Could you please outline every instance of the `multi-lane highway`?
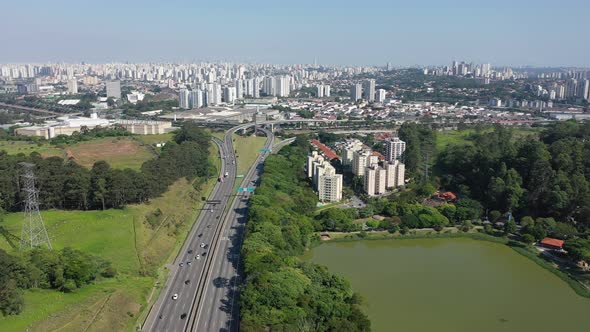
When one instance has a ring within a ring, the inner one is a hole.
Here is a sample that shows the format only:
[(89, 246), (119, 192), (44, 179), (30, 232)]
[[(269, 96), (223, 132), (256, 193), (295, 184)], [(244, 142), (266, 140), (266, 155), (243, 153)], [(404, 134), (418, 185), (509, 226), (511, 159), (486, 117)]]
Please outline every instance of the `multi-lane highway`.
[[(247, 219), (247, 210), (248, 194), (237, 195), (227, 214), (227, 225), (222, 232), (216, 254), (214, 257), (208, 277), (205, 282), (199, 301), (195, 307), (195, 315), (191, 316), (188, 328), (189, 331), (237, 331), (239, 323), (239, 310), (238, 306), (239, 288), (241, 279), (240, 260), (240, 252)], [(258, 156), (257, 160), (242, 181), (241, 187), (252, 187), (256, 185), (263, 170), (263, 163), (269, 152), (265, 152)], [(268, 137), (264, 148), (269, 149), (273, 146), (274, 138), (272, 132), (262, 129)]]
[[(224, 182), (218, 182), (198, 218), (172, 267), (169, 279), (159, 298), (152, 308), (143, 326), (144, 331), (203, 331), (236, 330), (238, 321), (237, 300), (236, 292), (239, 275), (239, 253), (244, 229), (247, 197), (238, 195), (233, 201), (236, 176), (236, 159), (232, 142), (232, 133), (250, 125), (241, 125), (228, 131), (223, 141), (217, 140), (222, 162), (221, 173)], [(257, 180), (262, 170), (262, 162), (268, 153), (263, 153), (257, 160), (243, 180), (246, 184)], [(264, 147), (272, 147), (273, 139), (271, 131), (262, 130), (269, 136)], [(226, 208), (231, 201), (233, 206)], [(200, 327), (206, 324), (205, 329)]]

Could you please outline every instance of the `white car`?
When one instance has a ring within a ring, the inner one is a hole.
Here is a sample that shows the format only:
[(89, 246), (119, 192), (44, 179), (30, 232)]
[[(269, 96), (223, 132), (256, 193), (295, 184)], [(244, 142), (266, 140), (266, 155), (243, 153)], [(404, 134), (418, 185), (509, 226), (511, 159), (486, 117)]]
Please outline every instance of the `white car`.
[(206, 247), (205, 246), (205, 243), (201, 243), (200, 246), (202, 248)]
[(177, 300), (178, 298), (178, 294), (174, 294), (172, 297), (173, 300)]
[(199, 260), (201, 256), (199, 254), (198, 256), (197, 254), (196, 259)]

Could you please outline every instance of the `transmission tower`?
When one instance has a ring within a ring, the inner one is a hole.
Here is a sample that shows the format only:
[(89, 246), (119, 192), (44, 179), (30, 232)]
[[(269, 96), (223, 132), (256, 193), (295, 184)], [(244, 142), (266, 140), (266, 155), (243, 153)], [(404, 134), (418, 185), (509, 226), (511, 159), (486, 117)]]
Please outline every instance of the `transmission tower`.
[(53, 249), (50, 241), (39, 210), (39, 205), (38, 192), (35, 187), (35, 180), (34, 169), (35, 165), (31, 163), (21, 162), (20, 165), (22, 166), (24, 175), (22, 175), (24, 188), (23, 191), (26, 195), (25, 200), (24, 216), (21, 240), (20, 246), (20, 250), (31, 249), (38, 246), (46, 246), (50, 249)]

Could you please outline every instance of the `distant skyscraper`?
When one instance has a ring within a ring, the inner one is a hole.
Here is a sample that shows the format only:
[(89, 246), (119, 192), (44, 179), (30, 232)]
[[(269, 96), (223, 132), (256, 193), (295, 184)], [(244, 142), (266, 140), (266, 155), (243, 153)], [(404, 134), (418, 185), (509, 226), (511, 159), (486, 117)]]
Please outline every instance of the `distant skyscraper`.
[(396, 160), (400, 160), (406, 148), (406, 143), (398, 138), (399, 137), (395, 137), (390, 139), (385, 142), (386, 146), (386, 161), (391, 162)]
[(267, 95), (270, 96), (275, 96), (276, 94), (276, 87), (277, 83), (275, 77), (269, 76), (271, 77), (265, 77), (263, 80), (262, 92)]
[(236, 98), (236, 88), (234, 87), (225, 87), (223, 90), (223, 98), (224, 102), (230, 104), (234, 103), (234, 102)]
[(375, 100), (375, 81), (374, 79), (370, 79), (366, 81), (364, 87), (364, 97), (367, 101), (371, 102)]
[(77, 94), (78, 92), (78, 87), (76, 79), (73, 79), (69, 80), (67, 85), (68, 87), (68, 93), (71, 94)]
[(351, 99), (354, 101), (358, 101), (356, 100), (362, 99), (362, 85), (360, 84), (356, 84), (351, 87)]
[(316, 94), (318, 98), (323, 98), (324, 96), (324, 89), (323, 85), (320, 84), (316, 86), (316, 92), (317, 90)]
[(276, 96), (281, 97), (288, 97), (290, 93), (290, 77), (288, 76), (282, 76), (276, 79)]
[[(242, 99), (244, 96), (244, 81), (240, 79), (239, 79), (235, 81), (236, 93), (236, 98), (238, 99)], [(241, 69), (244, 67), (240, 67)]]
[(382, 89), (379, 89), (377, 92), (376, 100), (381, 103), (385, 101), (386, 95), (386, 90)]
[(589, 99), (590, 85), (590, 81), (586, 79), (585, 79), (578, 81), (577, 93), (577, 97), (588, 100)]
[(179, 107), (185, 109), (190, 109), (189, 92), (187, 89), (181, 89), (179, 92)]
[(189, 99), (190, 107), (193, 108), (199, 108), (204, 106), (204, 104), (203, 91), (199, 89), (195, 89), (190, 92)]
[(330, 97), (331, 89), (330, 85), (323, 85), (324, 89), (324, 97)]
[(106, 90), (107, 98), (112, 97), (116, 99), (120, 99), (121, 97), (121, 92), (120, 81), (109, 81), (111, 82), (106, 82)]
[(568, 98), (572, 97), (576, 97), (577, 95), (578, 82), (576, 79), (572, 78), (568, 80), (566, 84), (566, 97)]

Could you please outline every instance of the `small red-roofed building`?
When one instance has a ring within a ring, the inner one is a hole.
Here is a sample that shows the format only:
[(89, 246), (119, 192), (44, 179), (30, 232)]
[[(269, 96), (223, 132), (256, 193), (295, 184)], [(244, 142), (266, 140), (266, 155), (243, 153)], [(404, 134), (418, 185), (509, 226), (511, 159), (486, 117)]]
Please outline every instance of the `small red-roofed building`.
[(540, 246), (550, 249), (560, 250), (563, 249), (564, 241), (559, 239), (550, 238), (546, 237), (548, 238), (545, 238), (539, 242)]

